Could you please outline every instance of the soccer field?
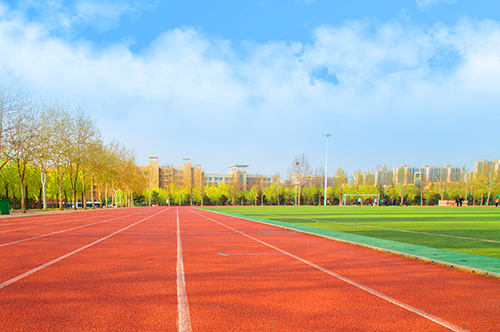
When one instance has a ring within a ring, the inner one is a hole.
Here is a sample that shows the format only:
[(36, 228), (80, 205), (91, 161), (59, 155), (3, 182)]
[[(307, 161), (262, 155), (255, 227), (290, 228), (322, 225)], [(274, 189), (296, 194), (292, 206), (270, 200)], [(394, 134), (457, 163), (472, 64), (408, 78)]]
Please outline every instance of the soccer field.
[(255, 207), (251, 206), (219, 207), (204, 207), (211, 210), (271, 220), (303, 225), (346, 233), (399, 242), (495, 258), (500, 258), (500, 209), (492, 207), (374, 207), (303, 206), (299, 207), (293, 206), (280, 207), (276, 206), (269, 206)]

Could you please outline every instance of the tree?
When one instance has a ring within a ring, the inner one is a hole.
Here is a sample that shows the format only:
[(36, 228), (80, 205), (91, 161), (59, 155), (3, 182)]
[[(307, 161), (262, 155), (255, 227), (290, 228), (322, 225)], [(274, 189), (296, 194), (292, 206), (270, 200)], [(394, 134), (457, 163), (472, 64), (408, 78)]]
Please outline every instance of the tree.
[(42, 191), (43, 209), (47, 211), (47, 175), (49, 167), (54, 166), (59, 143), (57, 140), (58, 136), (57, 129), (58, 129), (57, 122), (59, 119), (59, 114), (57, 110), (58, 106), (57, 104), (45, 101), (40, 104), (41, 109), (41, 113), (39, 121), (39, 125), (38, 129), (39, 133), (39, 139), (35, 148), (34, 164), (40, 169), (40, 178), (42, 186)]
[(7, 158), (13, 161), (16, 166), (20, 182), (21, 206), (22, 212), (26, 212), (25, 178), (27, 167), (35, 158), (37, 144), (39, 140), (40, 132), (38, 131), (40, 114), (39, 109), (33, 104), (27, 104), (18, 111), (12, 119), (12, 124), (10, 129), (6, 136), (7, 144), (12, 148), (8, 151), (12, 154), (7, 156)]
[(26, 96), (17, 91), (12, 87), (8, 85), (0, 85), (0, 169), (2, 169), (7, 163), (13, 159), (17, 152), (16, 147), (11, 145), (9, 140), (13, 131), (16, 130), (16, 122), (19, 117), (19, 112), (26, 108)]
[(305, 177), (311, 174), (310, 166), (307, 158), (303, 153), (296, 156), (293, 160), (289, 169), (288, 168), (288, 173), (290, 177), (291, 182), (298, 187), (298, 200), (295, 204), (301, 205), (301, 198), (302, 190), (304, 183), (304, 177)]
[(500, 186), (500, 174), (498, 169), (496, 169), (494, 163), (488, 162), (483, 165), (478, 171), (477, 175), (477, 183), (483, 188), (487, 191), (486, 205), (488, 205), (491, 197), (492, 190), (496, 187)]
[(339, 201), (340, 203), (342, 199), (343, 189), (346, 185), (347, 187), (348, 180), (348, 176), (346, 172), (341, 168), (338, 168), (333, 178), (334, 190), (334, 192), (336, 192), (338, 196)]
[[(96, 139), (98, 132), (94, 122), (81, 110), (75, 114), (75, 117), (71, 123), (71, 139), (69, 143), (67, 157), (69, 178), (70, 176), (70, 182), (73, 194), (73, 209), (76, 210), (77, 194), (77, 185), (80, 172), (84, 172), (85, 165), (88, 157), (87, 151), (92, 141)], [(85, 190), (83, 187), (86, 184), (82, 183), (82, 189)]]

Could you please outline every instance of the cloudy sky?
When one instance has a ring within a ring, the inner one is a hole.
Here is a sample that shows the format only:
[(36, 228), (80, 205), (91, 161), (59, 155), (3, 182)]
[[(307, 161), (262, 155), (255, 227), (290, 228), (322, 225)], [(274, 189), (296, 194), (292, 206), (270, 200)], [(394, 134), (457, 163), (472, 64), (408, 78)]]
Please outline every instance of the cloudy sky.
[(134, 150), (139, 164), (147, 164), (149, 156), (158, 156), (161, 164), (182, 165), (182, 158), (189, 158), (208, 172), (226, 172), (225, 166), (236, 163), (250, 165), (248, 172), (264, 174), (286, 173), (295, 155), (305, 153), (313, 169), (325, 165), (325, 133), (330, 133), (328, 166), (329, 176), (340, 166), (351, 174), (355, 170), (374, 170), (378, 164), (393, 167), (404, 164), (465, 165), (472, 169), (475, 160), (500, 158), (500, 0), (434, 0), (185, 0), (181, 1), (89, 0), (40, 0), (0, 1), (0, 78), (17, 78), (28, 91), (84, 109), (97, 123), (107, 142), (114, 138)]

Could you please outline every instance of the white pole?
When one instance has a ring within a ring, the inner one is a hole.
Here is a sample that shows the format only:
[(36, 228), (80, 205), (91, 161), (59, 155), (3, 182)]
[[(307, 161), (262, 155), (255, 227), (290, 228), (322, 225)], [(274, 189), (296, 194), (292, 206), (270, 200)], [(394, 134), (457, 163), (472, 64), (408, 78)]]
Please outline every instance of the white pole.
[(333, 135), (331, 134), (327, 133), (329, 134), (324, 134), (322, 135), (326, 137), (326, 148), (325, 167), (325, 178), (324, 197), (324, 206), (328, 205), (327, 204), (327, 192), (328, 174), (328, 138)]

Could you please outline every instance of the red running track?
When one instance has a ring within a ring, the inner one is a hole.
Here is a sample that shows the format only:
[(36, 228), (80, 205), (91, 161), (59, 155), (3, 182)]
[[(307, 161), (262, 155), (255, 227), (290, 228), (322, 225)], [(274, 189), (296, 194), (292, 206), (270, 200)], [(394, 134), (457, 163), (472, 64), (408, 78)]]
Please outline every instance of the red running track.
[(288, 230), (191, 208), (162, 208), (118, 209), (74, 214), (0, 220), (0, 331), (429, 331), (500, 331), (500, 282), (495, 280)]

